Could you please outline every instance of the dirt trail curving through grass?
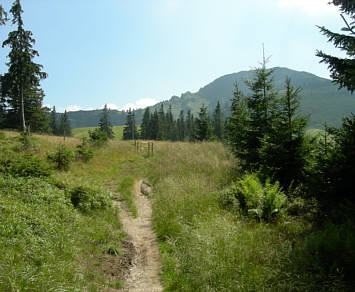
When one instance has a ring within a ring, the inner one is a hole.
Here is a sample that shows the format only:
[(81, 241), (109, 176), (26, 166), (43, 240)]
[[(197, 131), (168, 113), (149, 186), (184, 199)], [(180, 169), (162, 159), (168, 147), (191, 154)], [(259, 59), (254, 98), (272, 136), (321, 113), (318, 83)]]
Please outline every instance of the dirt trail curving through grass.
[(158, 292), (163, 291), (159, 275), (161, 267), (160, 263), (158, 246), (156, 237), (153, 230), (152, 221), (152, 210), (150, 201), (146, 196), (141, 193), (141, 187), (142, 181), (139, 181), (135, 186), (136, 205), (138, 213), (137, 218), (133, 218), (131, 214), (123, 207), (120, 213), (120, 219), (124, 230), (128, 235), (128, 240), (132, 242), (135, 248), (136, 252), (133, 262), (126, 279), (122, 291), (137, 292)]

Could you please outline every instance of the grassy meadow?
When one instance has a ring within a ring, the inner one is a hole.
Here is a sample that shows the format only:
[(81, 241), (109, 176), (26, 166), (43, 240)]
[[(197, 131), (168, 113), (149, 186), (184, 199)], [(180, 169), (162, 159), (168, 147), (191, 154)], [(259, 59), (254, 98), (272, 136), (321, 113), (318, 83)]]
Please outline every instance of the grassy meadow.
[[(72, 129), (72, 136), (76, 138), (80, 138), (87, 137), (89, 136), (89, 132), (91, 129), (91, 131), (95, 129), (95, 127), (87, 127), (85, 128), (76, 128)], [(113, 126), (114, 138), (116, 140), (121, 140), (123, 136), (123, 130), (124, 126)]]
[[(135, 153), (133, 142), (113, 140), (101, 148), (94, 149), (94, 157), (88, 162), (74, 161), (67, 172), (55, 170), (48, 177), (24, 177), (8, 174), (0, 169), (0, 253), (0, 291), (101, 291), (109, 287), (119, 287), (124, 279), (118, 271), (123, 268), (122, 259), (129, 251), (124, 248), (125, 235), (121, 229), (117, 207), (107, 202), (105, 198), (124, 200), (134, 217), (137, 213), (132, 188), (137, 179), (147, 179), (153, 186), (152, 202), (154, 227), (159, 241), (162, 265), (162, 280), (166, 291), (351, 291), (351, 286), (343, 281), (339, 271), (325, 271), (311, 247), (314, 241), (309, 235), (314, 229), (312, 214), (292, 215), (285, 214), (282, 220), (269, 223), (248, 218), (236, 212), (222, 208), (218, 201), (219, 193), (241, 176), (238, 161), (222, 143), (182, 143), (156, 142), (154, 157), (149, 157), (144, 153)], [(1, 139), (1, 166), (7, 165), (7, 157), (23, 151), (16, 133), (6, 132), (6, 138)], [(44, 158), (47, 151), (54, 151), (63, 138), (37, 135), (33, 137), (32, 152)], [(103, 208), (90, 209), (98, 203), (77, 206), (73, 200), (73, 194), (86, 195), (91, 192), (98, 193), (97, 200), (105, 203)], [(65, 143), (68, 148), (74, 149), (80, 142), (80, 138), (68, 138)], [(14, 174), (18, 162), (14, 157)], [(111, 270), (107, 268), (110, 261)]]
[[(52, 170), (45, 158), (47, 152), (56, 151), (58, 143), (63, 143), (63, 138), (50, 136), (33, 135), (30, 147), (25, 150), (18, 134), (14, 132), (8, 132), (0, 140), (1, 153), (0, 158), (0, 251), (3, 256), (0, 259), (0, 291), (101, 291), (108, 287), (119, 287), (123, 278), (123, 268), (121, 262), (125, 263), (124, 233), (118, 218), (118, 209), (111, 201), (118, 198), (118, 188), (123, 179), (127, 177), (125, 170), (128, 164), (141, 159), (134, 151), (130, 144), (113, 141), (103, 148), (94, 149), (94, 158), (88, 162), (73, 161), (68, 171)], [(77, 138), (67, 138), (65, 144), (67, 148), (74, 149), (81, 141)], [(83, 201), (76, 205), (74, 199)], [(127, 182), (125, 187), (129, 189)]]

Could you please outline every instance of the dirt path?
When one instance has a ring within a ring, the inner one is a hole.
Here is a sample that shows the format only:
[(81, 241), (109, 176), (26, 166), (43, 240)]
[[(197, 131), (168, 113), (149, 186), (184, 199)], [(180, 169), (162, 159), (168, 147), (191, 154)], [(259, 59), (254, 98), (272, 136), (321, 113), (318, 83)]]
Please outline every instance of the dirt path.
[(160, 265), (158, 245), (152, 226), (152, 211), (151, 204), (148, 198), (141, 193), (141, 180), (135, 185), (136, 203), (138, 214), (137, 218), (133, 218), (131, 214), (122, 206), (120, 214), (120, 220), (123, 225), (123, 229), (128, 235), (128, 240), (132, 242), (136, 251), (132, 266), (126, 279), (122, 291), (137, 292), (158, 292), (163, 291), (159, 275), (161, 267)]

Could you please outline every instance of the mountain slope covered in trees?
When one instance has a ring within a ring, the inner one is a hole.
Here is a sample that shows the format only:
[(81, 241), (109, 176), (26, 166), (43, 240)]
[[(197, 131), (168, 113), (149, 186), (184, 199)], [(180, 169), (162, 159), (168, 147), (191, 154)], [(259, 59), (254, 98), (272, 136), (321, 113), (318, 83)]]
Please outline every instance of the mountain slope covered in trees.
[[(337, 86), (327, 79), (319, 77), (311, 73), (296, 71), (290, 69), (278, 67), (274, 70), (273, 79), (275, 88), (280, 89), (284, 83), (287, 76), (291, 78), (293, 86), (302, 88), (301, 97), (301, 109), (303, 114), (310, 115), (309, 128), (323, 128), (324, 122), (330, 125), (339, 126), (343, 117), (349, 115), (355, 108), (355, 100), (349, 92), (343, 89), (339, 91)], [(171, 103), (172, 111), (175, 118), (177, 118), (181, 110), (186, 114), (189, 109), (195, 116), (198, 112), (203, 104), (207, 106), (210, 116), (219, 100), (223, 111), (225, 115), (229, 115), (230, 105), (230, 101), (233, 96), (234, 84), (237, 80), (240, 89), (245, 95), (249, 93), (244, 81), (252, 79), (254, 71), (250, 70), (226, 75), (219, 78), (207, 85), (203, 87), (196, 93), (186, 92), (179, 97), (174, 96), (170, 99), (157, 104), (152, 107), (152, 112), (156, 108), (158, 111), (162, 103), (166, 111)], [(84, 111), (70, 112), (69, 117), (73, 128), (88, 127), (97, 125), (101, 114), (101, 110), (95, 110), (93, 111)], [(110, 110), (109, 115), (113, 125), (124, 125), (126, 121), (126, 112), (114, 110)], [(141, 123), (143, 115), (143, 109), (139, 109), (135, 113), (137, 124)]]

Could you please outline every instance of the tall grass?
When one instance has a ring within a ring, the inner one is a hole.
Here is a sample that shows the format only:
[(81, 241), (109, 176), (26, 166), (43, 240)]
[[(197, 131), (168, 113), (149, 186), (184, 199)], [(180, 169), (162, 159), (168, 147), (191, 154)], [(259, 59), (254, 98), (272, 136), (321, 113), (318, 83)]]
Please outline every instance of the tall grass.
[[(302, 242), (311, 229), (311, 224), (305, 221), (288, 218), (278, 223), (258, 222), (220, 208), (217, 198), (219, 192), (239, 176), (238, 163), (221, 143), (190, 144), (186, 143), (160, 143), (153, 159), (147, 160), (145, 174), (154, 184), (153, 205), (153, 220), (159, 240), (163, 270), (163, 279), (167, 291), (296, 291), (331, 290), (343, 288), (342, 283), (333, 282), (318, 271), (313, 274), (311, 264), (308, 271), (303, 269), (305, 261), (309, 263), (308, 254), (295, 251), (304, 249)], [(328, 285), (323, 286), (319, 279), (328, 280)]]
[[(112, 279), (116, 283), (123, 279), (113, 279), (111, 275), (106, 273), (102, 260), (112, 250), (119, 255), (120, 243), (125, 236), (118, 218), (118, 208), (110, 207), (109, 196), (113, 196), (121, 177), (126, 176), (121, 171), (127, 161), (136, 159), (135, 154), (127, 143), (117, 145), (113, 142), (95, 153), (95, 158), (88, 163), (78, 162), (73, 163), (67, 172), (55, 171), (51, 177), (44, 178), (20, 177), (24, 174), (18, 170), (17, 178), (0, 171), (0, 255), (0, 291), (102, 291), (105, 287), (112, 286)], [(58, 137), (36, 135), (32, 140), (31, 152), (44, 159), (47, 151), (52, 151), (57, 147)], [(1, 139), (0, 148), (4, 154), (24, 151), (15, 133), (6, 132), (7, 139)], [(20, 154), (18, 159), (13, 155), (8, 155), (5, 161), (7, 167), (26, 155)], [(70, 138), (66, 140), (66, 146), (72, 148), (81, 141), (75, 138)], [(81, 204), (74, 204), (73, 199), (78, 194)], [(1, 168), (4, 160), (0, 160)]]

